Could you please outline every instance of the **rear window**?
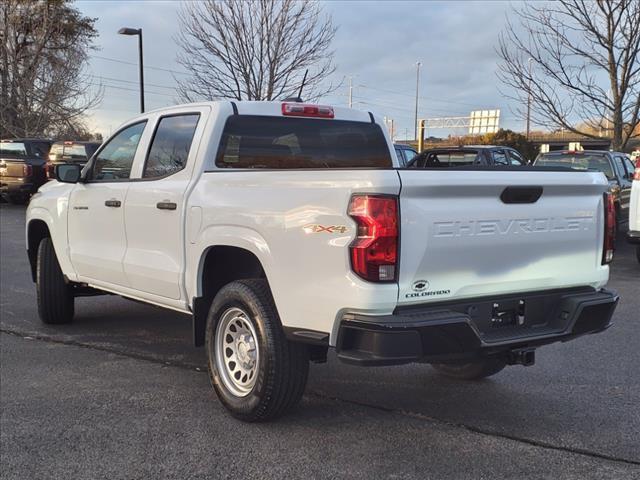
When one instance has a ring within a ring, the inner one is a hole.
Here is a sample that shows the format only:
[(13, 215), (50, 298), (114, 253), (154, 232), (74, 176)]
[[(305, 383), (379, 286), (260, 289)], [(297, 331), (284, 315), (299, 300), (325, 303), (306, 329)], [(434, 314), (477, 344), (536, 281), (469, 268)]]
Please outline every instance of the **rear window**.
[(392, 167), (392, 159), (383, 133), (379, 125), (371, 123), (336, 120), (327, 120), (241, 115), (234, 115), (227, 120), (216, 160), (216, 165), (225, 168), (303, 169), (308, 168), (375, 168)]
[(19, 142), (6, 142), (2, 141), (4, 142), (0, 142), (0, 155), (7, 157), (16, 158), (27, 158), (27, 148), (25, 143)]
[(98, 146), (96, 146), (81, 144), (72, 144), (68, 145), (58, 144), (54, 144), (51, 148), (49, 155), (50, 160), (72, 159), (75, 160), (86, 160), (94, 153)]
[(479, 163), (478, 152), (476, 151), (444, 151), (442, 152), (431, 152), (418, 159), (415, 166), (419, 168), (443, 168), (450, 167), (467, 166)]
[(614, 179), (615, 177), (610, 163), (605, 154), (546, 154), (541, 157), (535, 162), (535, 166), (554, 167), (560, 167), (571, 168), (575, 170), (592, 171), (599, 171), (605, 174), (608, 179)]

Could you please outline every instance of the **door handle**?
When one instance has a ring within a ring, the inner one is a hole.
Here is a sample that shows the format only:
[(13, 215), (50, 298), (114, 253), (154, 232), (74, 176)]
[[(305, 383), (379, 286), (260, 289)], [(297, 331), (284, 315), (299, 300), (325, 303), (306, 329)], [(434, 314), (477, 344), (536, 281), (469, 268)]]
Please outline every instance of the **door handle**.
[(121, 201), (113, 199), (105, 201), (105, 206), (110, 207), (119, 208), (121, 205)]
[(163, 210), (176, 210), (177, 206), (177, 204), (173, 202), (169, 202), (163, 201), (165, 202), (158, 202), (156, 205), (157, 208)]

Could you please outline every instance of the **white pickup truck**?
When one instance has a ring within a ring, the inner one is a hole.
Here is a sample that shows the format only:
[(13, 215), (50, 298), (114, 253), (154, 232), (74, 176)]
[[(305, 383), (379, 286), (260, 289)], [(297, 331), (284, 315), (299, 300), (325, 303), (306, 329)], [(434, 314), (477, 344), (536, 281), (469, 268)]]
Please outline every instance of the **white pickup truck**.
[(26, 241), (42, 321), (49, 324), (69, 323), (74, 315), (74, 297), (108, 292), (192, 315), (195, 345), (206, 345), (210, 377), (220, 400), (234, 416), (250, 422), (279, 416), (299, 401), (306, 384), (309, 361), (323, 362), (330, 346), (342, 361), (365, 366), (419, 362), (432, 364), (440, 373), (465, 380), (490, 376), (510, 364), (532, 365), (536, 347), (607, 329), (619, 297), (605, 288), (613, 253), (614, 211), (602, 173), (567, 171), (558, 168), (500, 167), (415, 170), (400, 168), (381, 120), (368, 112), (291, 102), (240, 102), (220, 101), (177, 106), (146, 113), (126, 123), (98, 149), (86, 166), (57, 165), (56, 179), (41, 187), (27, 208)]

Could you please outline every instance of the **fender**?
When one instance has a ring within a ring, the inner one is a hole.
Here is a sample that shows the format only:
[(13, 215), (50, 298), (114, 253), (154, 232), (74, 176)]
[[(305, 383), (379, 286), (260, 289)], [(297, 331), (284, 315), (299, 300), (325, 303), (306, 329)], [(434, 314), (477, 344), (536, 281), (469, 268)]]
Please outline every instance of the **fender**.
[(273, 269), (273, 261), (271, 251), (265, 239), (256, 231), (248, 227), (240, 226), (217, 225), (205, 228), (201, 230), (194, 245), (188, 247), (191, 252), (187, 257), (186, 279), (186, 288), (189, 299), (202, 296), (202, 273), (206, 256), (210, 248), (217, 246), (225, 246), (241, 248), (250, 252), (256, 256), (260, 262), (268, 279)]
[(35, 220), (43, 221), (47, 225), (58, 260), (63, 274), (72, 281), (77, 279), (77, 275), (70, 260), (68, 244), (67, 225), (67, 198), (59, 198), (57, 207), (56, 220), (48, 209), (38, 206), (30, 206), (27, 213), (27, 221), (25, 227), (25, 240), (27, 250), (28, 248), (28, 236), (31, 223)]

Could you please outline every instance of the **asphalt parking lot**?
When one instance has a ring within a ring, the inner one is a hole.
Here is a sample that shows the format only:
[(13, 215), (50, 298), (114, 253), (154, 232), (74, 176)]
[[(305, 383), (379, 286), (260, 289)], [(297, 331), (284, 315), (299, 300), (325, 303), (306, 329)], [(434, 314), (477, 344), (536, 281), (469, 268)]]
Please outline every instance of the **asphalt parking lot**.
[(620, 239), (609, 285), (622, 295), (613, 327), (603, 333), (539, 349), (535, 367), (512, 367), (487, 381), (463, 383), (441, 378), (426, 365), (366, 369), (344, 365), (331, 356), (327, 365), (312, 365), (306, 394), (297, 410), (277, 423), (246, 425), (227, 416), (208, 383), (203, 350), (191, 347), (189, 317), (111, 296), (77, 299), (75, 324), (54, 328), (39, 323), (24, 244), (24, 208), (2, 204), (0, 208), (0, 407), (0, 478), (129, 478), (490, 478), (602, 478), (613, 479), (640, 478), (640, 268), (630, 247)]

